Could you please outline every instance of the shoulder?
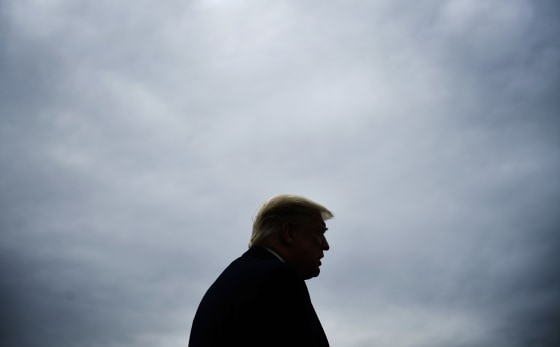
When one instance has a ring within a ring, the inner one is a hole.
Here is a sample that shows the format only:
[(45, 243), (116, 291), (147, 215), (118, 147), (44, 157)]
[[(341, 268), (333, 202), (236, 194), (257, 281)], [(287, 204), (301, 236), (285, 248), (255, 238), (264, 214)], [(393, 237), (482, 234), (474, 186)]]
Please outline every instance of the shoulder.
[(232, 293), (238, 291), (244, 291), (251, 287), (259, 287), (268, 283), (272, 279), (276, 279), (291, 282), (297, 280), (296, 273), (291, 267), (263, 248), (253, 247), (226, 267), (216, 280), (212, 286), (214, 290), (219, 290), (224, 289)]
[(252, 247), (240, 257), (230, 264), (229, 268), (247, 269), (244, 271), (249, 271), (253, 273), (284, 271), (290, 272), (292, 268), (281, 260), (275, 255), (266, 249), (259, 247)]
[(279, 259), (273, 254), (262, 248), (253, 247), (229, 265), (224, 272), (226, 276), (230, 275), (241, 281), (253, 279), (253, 280), (262, 281), (271, 278), (283, 278), (286, 280), (298, 280), (297, 275), (293, 268)]

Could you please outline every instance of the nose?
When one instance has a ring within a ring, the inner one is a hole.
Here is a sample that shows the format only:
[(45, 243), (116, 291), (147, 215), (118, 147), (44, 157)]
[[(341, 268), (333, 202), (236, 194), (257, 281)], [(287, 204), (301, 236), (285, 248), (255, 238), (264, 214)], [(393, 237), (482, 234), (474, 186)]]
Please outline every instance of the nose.
[(323, 235), (322, 242), (322, 249), (325, 250), (329, 250), (330, 248), (329, 244), (325, 237)]

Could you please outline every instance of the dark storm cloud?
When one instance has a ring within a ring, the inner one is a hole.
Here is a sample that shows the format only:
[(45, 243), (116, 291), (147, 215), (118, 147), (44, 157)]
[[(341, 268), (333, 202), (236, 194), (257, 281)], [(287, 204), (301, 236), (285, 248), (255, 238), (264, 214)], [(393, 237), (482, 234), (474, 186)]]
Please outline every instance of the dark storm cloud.
[[(558, 307), (553, 298), (559, 293), (553, 255), (558, 249), (558, 184), (552, 178), (558, 170), (558, 136), (557, 103), (550, 93), (558, 84), (558, 48), (552, 38), (559, 30), (551, 24), (559, 13), (523, 5), (521, 10), (529, 10), (531, 19), (516, 29), (516, 34), (495, 32), (493, 38), (464, 43), (460, 38), (473, 40), (469, 24), (459, 33), (428, 44), (455, 49), (437, 53), (434, 59), (449, 63), (437, 67), (443, 74), (446, 89), (438, 100), (447, 102), (438, 106), (434, 115), (421, 114), (420, 124), (410, 124), (410, 118), (378, 143), (375, 138), (360, 144), (370, 150), (370, 155), (363, 153), (361, 160), (349, 159), (347, 164), (353, 167), (352, 177), (359, 182), (370, 180), (377, 190), (359, 191), (350, 201), (363, 203), (364, 208), (352, 214), (352, 218), (373, 219), (345, 255), (352, 260), (336, 259), (349, 268), (340, 268), (331, 286), (347, 284), (323, 305), (334, 303), (341, 294), (351, 291), (356, 295), (363, 290), (358, 307), (370, 301), (380, 317), (356, 330), (372, 329), (363, 339), (395, 345), (395, 341), (383, 341), (381, 337), (391, 334), (377, 326), (393, 319), (386, 303), (401, 303), (410, 315), (422, 301), (434, 316), (429, 319), (420, 313), (418, 320), (430, 322), (428, 328), (454, 321), (454, 315), (458, 313), (457, 324), (428, 336), (429, 344), (449, 344), (452, 339), (458, 345), (526, 345), (535, 342), (553, 346), (558, 339), (555, 329)], [(376, 160), (379, 144), (393, 156), (384, 156), (377, 167), (368, 170), (367, 164)], [(403, 337), (401, 344), (422, 344), (421, 334), (415, 326), (411, 342)], [(347, 277), (357, 268), (364, 278), (350, 282)], [(483, 11), (482, 16), (489, 16), (486, 25), (494, 25), (493, 12)], [(492, 50), (505, 37), (515, 41)], [(511, 25), (520, 26), (517, 20), (499, 23), (506, 29)], [(384, 184), (383, 178), (400, 181), (398, 186)], [(524, 42), (540, 41), (538, 51)], [(411, 119), (428, 108), (421, 108), (410, 114)], [(437, 37), (443, 29), (436, 26), (431, 33)], [(527, 16), (513, 9), (513, 18)], [(446, 314), (438, 318), (437, 309), (445, 309)], [(370, 243), (364, 242), (368, 235), (375, 235)], [(481, 15), (471, 15), (479, 25)], [(442, 93), (433, 87), (426, 93)], [(359, 199), (360, 193), (369, 196), (367, 200)], [(463, 1), (465, 7), (478, 5)], [(405, 325), (406, 319), (395, 319)], [(422, 124), (436, 121), (425, 128)], [(347, 153), (357, 153), (353, 147)], [(349, 309), (348, 316), (357, 313)]]
[(7, 307), (0, 313), (2, 341), (20, 346), (185, 345), (192, 316), (201, 295), (220, 270), (246, 247), (252, 214), (264, 199), (279, 192), (300, 193), (323, 203), (336, 213), (329, 225), (331, 249), (325, 258), (322, 275), (309, 283), (315, 303), (333, 345), (364, 346), (516, 346), (557, 344), (558, 285), (557, 274), (559, 184), (558, 61), (558, 6), (553, 2), (499, 1), (488, 3), (455, 0), (418, 3), (390, 2), (339, 4), (330, 1), (316, 8), (311, 2), (258, 4), (211, 1), (161, 4), (76, 3), (24, 1), (2, 6), (1, 99), (1, 293)]
[[(57, 21), (57, 17), (40, 16), (36, 22), (26, 16), (35, 16), (35, 11), (25, 12), (4, 23), (6, 29), (2, 46), (2, 181), (1, 215), (2, 237), (2, 301), (7, 303), (1, 315), (2, 344), (23, 346), (98, 345), (116, 345), (121, 343), (152, 344), (153, 337), (150, 333), (140, 334), (144, 326), (154, 327), (160, 325), (165, 314), (152, 315), (157, 306), (170, 306), (165, 311), (171, 312), (176, 303), (167, 301), (149, 302), (150, 293), (157, 292), (176, 298), (189, 291), (183, 287), (186, 282), (160, 281), (176, 264), (193, 263), (183, 250), (158, 246), (158, 239), (145, 244), (147, 233), (153, 233), (156, 227), (148, 221), (132, 226), (138, 212), (130, 201), (131, 195), (148, 199), (140, 190), (146, 188), (145, 182), (138, 182), (118, 191), (112, 189), (121, 185), (123, 168), (139, 168), (132, 161), (121, 158), (119, 151), (126, 155), (126, 146), (138, 143), (138, 138), (122, 141), (126, 126), (115, 113), (117, 106), (99, 79), (83, 78), (79, 71), (87, 70), (88, 60), (78, 56), (75, 43), (67, 38), (84, 26), (63, 25), (59, 36), (49, 25), (49, 20)], [(166, 335), (173, 335), (170, 330), (186, 331), (187, 315), (177, 318), (181, 325), (166, 324), (161, 326)], [(153, 207), (147, 201), (141, 209), (152, 211)], [(134, 234), (136, 242), (128, 238), (126, 231)], [(143, 154), (132, 158), (140, 161), (147, 155)], [(148, 260), (152, 270), (147, 270), (145, 264)], [(165, 238), (167, 229), (158, 234)], [(125, 188), (135, 189), (129, 194)], [(165, 239), (171, 243), (174, 236)], [(89, 117), (101, 117), (94, 121)]]

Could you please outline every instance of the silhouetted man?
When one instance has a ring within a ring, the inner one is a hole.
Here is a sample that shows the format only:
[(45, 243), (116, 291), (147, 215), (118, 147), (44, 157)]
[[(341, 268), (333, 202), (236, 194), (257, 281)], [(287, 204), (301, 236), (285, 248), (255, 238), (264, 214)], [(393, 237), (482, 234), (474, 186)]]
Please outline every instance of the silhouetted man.
[(328, 341), (310, 299), (305, 280), (319, 275), (321, 260), (329, 246), (325, 236), (326, 228), (325, 221), (334, 215), (326, 208), (304, 197), (292, 195), (279, 195), (272, 198), (262, 205), (255, 218), (248, 251), (229, 265), (210, 287), (202, 299), (193, 321), (188, 347), (246, 346), (273, 347), (329, 347)]

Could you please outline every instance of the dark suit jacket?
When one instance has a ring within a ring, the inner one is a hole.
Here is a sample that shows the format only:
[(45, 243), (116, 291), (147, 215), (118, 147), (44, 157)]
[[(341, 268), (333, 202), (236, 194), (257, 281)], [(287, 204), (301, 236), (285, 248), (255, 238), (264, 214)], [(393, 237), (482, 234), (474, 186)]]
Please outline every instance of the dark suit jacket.
[(189, 347), (222, 347), (226, 346), (263, 347), (328, 347), (328, 341), (314, 309), (304, 280), (289, 266), (265, 249), (258, 247), (253, 247), (231, 263), (210, 287), (204, 296), (195, 315), (190, 334)]

